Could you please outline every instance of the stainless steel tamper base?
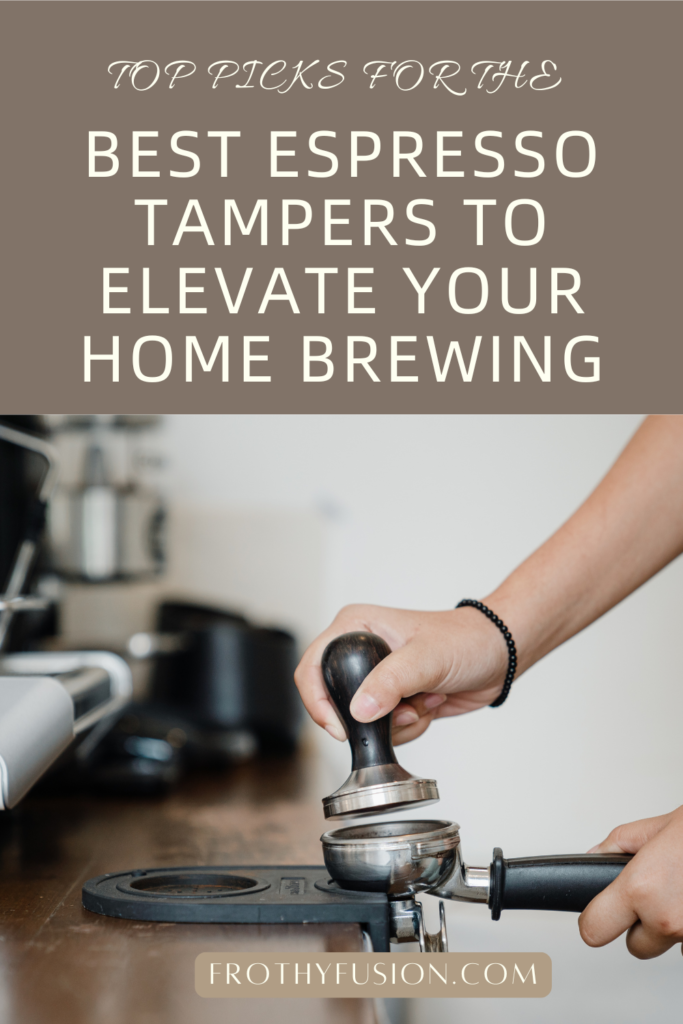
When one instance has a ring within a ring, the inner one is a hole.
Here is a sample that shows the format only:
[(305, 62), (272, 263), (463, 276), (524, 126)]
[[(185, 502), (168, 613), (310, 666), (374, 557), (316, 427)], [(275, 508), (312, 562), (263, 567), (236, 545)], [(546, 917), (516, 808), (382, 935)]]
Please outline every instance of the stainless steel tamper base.
[(339, 789), (323, 800), (324, 817), (334, 819), (366, 816), (385, 813), (408, 807), (431, 804), (440, 800), (436, 780), (416, 778), (395, 762), (354, 771)]

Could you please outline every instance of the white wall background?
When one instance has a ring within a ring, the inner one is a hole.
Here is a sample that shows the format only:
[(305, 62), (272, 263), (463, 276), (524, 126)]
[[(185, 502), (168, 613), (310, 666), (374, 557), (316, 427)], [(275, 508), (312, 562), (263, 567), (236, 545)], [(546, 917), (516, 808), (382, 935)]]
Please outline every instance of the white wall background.
[[(636, 416), (409, 416), (226, 417), (168, 416), (161, 439), (170, 459), (168, 482), (175, 515), (175, 561), (165, 588), (183, 585), (241, 607), (256, 617), (291, 624), (305, 643), (326, 625), (340, 606), (353, 600), (432, 609), (451, 607), (462, 597), (484, 595), (569, 515), (595, 485), (640, 421)], [(598, 623), (537, 665), (516, 684), (506, 707), (437, 723), (423, 739), (400, 749), (400, 760), (410, 771), (438, 779), (442, 797), (437, 813), (461, 823), (464, 852), (470, 863), (487, 864), (494, 844), (510, 856), (586, 850), (619, 822), (663, 812), (681, 803), (683, 700), (680, 613), (683, 603), (683, 564), (674, 564)], [(622, 940), (602, 951), (589, 950), (580, 941), (574, 915), (509, 912), (495, 925), (484, 908), (448, 907), (451, 949), (543, 950), (554, 958), (554, 994), (542, 1001), (419, 1000), (411, 1006), (413, 1024), (447, 1021), (521, 1024), (616, 1020), (623, 1024), (676, 1019), (682, 990), (679, 949), (656, 961), (641, 964), (628, 956)], [(346, 748), (316, 729), (335, 786), (343, 780), (349, 764)], [(436, 901), (426, 898), (427, 913), (436, 922)]]

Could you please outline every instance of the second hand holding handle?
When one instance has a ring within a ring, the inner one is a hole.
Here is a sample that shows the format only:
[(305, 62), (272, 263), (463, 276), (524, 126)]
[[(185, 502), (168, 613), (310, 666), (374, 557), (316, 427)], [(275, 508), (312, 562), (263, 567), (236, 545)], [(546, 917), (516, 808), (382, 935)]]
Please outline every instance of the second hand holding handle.
[(439, 798), (435, 780), (419, 779), (404, 770), (397, 762), (391, 739), (392, 712), (371, 723), (358, 723), (350, 713), (350, 704), (356, 692), (372, 669), (391, 653), (385, 641), (374, 633), (358, 631), (341, 635), (330, 642), (324, 651), (321, 664), (325, 688), (346, 728), (352, 753), (352, 773), (342, 787), (323, 801), (325, 817), (336, 818), (385, 813), (402, 807), (436, 802)]

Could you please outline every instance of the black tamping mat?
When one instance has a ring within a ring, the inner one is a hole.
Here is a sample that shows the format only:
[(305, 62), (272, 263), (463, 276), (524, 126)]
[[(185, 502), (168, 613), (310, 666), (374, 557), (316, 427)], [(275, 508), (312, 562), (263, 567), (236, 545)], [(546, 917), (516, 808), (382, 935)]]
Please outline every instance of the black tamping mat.
[(385, 894), (344, 890), (331, 880), (324, 866), (212, 866), (141, 869), (98, 876), (86, 882), (82, 890), (82, 905), (91, 912), (125, 919), (181, 923), (262, 924), (356, 923), (368, 932), (375, 951), (389, 952), (390, 921), (389, 902)]

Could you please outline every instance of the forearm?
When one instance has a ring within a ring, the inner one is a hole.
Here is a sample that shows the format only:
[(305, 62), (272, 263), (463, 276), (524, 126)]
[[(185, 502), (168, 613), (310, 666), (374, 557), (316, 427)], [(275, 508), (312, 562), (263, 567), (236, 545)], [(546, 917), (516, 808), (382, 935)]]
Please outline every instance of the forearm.
[(602, 482), (572, 517), (485, 600), (509, 625), (518, 647), (521, 672), (610, 609), (683, 551), (683, 416), (648, 417)]
[[(607, 611), (683, 551), (683, 417), (659, 417), (646, 420), (603, 481), (574, 515), (484, 601), (500, 616), (512, 632), (518, 650), (518, 673), (524, 670)], [(433, 718), (462, 714), (490, 704), (499, 696), (508, 662), (507, 648), (500, 634), (477, 610), (469, 608), (439, 612), (418, 612), (355, 604), (342, 610), (331, 625), (307, 650), (294, 676), (312, 717), (341, 739), (345, 736), (325, 692), (319, 662), (327, 642), (342, 633), (357, 630), (379, 633), (393, 650), (366, 678), (353, 700), (350, 710), (357, 720), (368, 723), (396, 708), (397, 741), (404, 741), (422, 734)]]

